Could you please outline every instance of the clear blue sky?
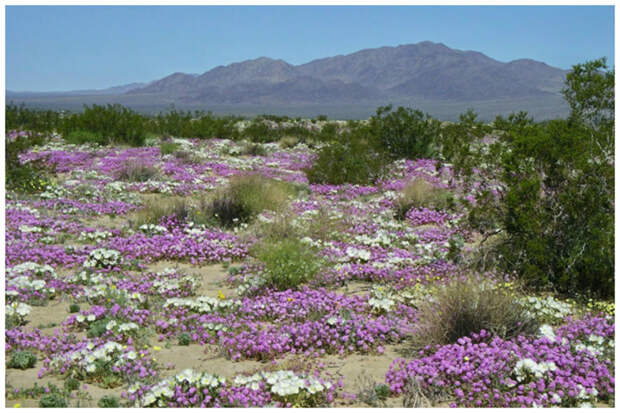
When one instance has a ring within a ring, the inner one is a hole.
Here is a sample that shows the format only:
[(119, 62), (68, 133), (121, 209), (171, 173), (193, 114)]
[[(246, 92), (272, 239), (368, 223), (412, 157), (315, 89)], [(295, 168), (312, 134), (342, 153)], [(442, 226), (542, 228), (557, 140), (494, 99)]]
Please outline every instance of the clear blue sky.
[(474, 6), (332, 7), (254, 6), (223, 7), (207, 6), (177, 7), (136, 6), (132, 7), (56, 6), (6, 6), (6, 88), (12, 90), (48, 91), (102, 88), (140, 81), (151, 81), (175, 72), (202, 73), (216, 66), (264, 56), (283, 59), (292, 64), (300, 64), (318, 58), (351, 53), (361, 49), (412, 43), (427, 40), (443, 43), (452, 48), (479, 51), (497, 60), (508, 61), (519, 58), (533, 58), (564, 69), (586, 60), (606, 56), (611, 67), (614, 61), (614, 18), (612, 6), (519, 6)]

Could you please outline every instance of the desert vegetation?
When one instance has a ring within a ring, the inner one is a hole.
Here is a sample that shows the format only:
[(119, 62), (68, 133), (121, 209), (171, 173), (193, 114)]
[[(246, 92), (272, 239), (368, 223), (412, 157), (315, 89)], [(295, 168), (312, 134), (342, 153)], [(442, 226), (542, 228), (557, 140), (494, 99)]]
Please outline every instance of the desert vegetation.
[(119, 105), (86, 107), (81, 113), (38, 111), (10, 104), (6, 107), (5, 404), (32, 407), (388, 407), (560, 407), (615, 406), (614, 214), (614, 74), (602, 59), (574, 66), (567, 79), (564, 95), (572, 110), (568, 118), (536, 123), (522, 112), (484, 124), (468, 111), (456, 123), (441, 122), (413, 108), (380, 107), (369, 120), (343, 122), (320, 116), (312, 120), (265, 115), (251, 119), (174, 110), (149, 117)]

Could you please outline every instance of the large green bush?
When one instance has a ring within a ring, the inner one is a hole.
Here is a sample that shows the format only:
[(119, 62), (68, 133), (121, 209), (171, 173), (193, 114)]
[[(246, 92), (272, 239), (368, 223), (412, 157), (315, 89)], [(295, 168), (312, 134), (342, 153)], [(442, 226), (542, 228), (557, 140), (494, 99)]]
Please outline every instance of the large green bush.
[(263, 243), (255, 247), (255, 253), (256, 257), (263, 265), (263, 275), (265, 279), (265, 286), (278, 290), (297, 289), (304, 283), (314, 278), (321, 266), (320, 261), (309, 247), (298, 240), (294, 239), (287, 239), (280, 241)]
[(24, 163), (20, 161), (19, 155), (25, 152), (33, 146), (41, 145), (45, 140), (44, 136), (39, 134), (32, 133), (25, 137), (18, 137), (14, 140), (10, 141), (6, 141), (5, 152), (5, 177), (6, 189), (25, 193), (40, 192), (50, 183), (48, 176), (52, 168), (47, 167), (42, 161), (32, 161)]
[[(495, 263), (504, 271), (515, 272), (533, 287), (554, 289), (564, 293), (587, 292), (605, 297), (614, 296), (614, 154), (613, 98), (614, 74), (607, 70), (603, 60), (575, 66), (567, 78), (566, 97), (572, 109), (569, 120), (555, 120), (536, 124), (523, 113), (512, 115), (507, 119), (499, 118), (494, 123), (496, 138), (493, 143), (475, 148), (471, 145), (460, 151), (454, 162), (457, 172), (463, 173), (469, 183), (479, 181), (476, 206), (471, 208), (468, 220), (472, 226), (482, 232), (485, 238), (494, 238)], [(472, 165), (476, 165), (481, 174), (475, 174)]]
[(305, 172), (310, 183), (341, 185), (347, 183), (365, 185), (372, 184), (383, 175), (386, 160), (384, 155), (360, 139), (353, 138), (343, 142), (334, 142), (322, 148), (319, 153), (311, 168), (306, 169)]
[[(146, 138), (148, 118), (128, 108), (116, 104), (104, 106), (94, 105), (90, 107), (86, 105), (83, 112), (74, 114), (65, 118), (62, 123), (61, 133), (65, 139), (82, 139), (87, 136), (87, 140), (92, 138), (84, 134), (85, 131), (96, 137), (96, 141), (103, 144), (114, 143), (127, 144), (133, 146), (142, 146)], [(81, 135), (76, 136), (76, 132), (80, 132)]]
[(210, 138), (233, 139), (238, 138), (239, 134), (235, 124), (240, 118), (231, 116), (223, 117), (215, 117), (209, 112), (205, 113), (200, 111), (191, 112), (177, 111), (173, 106), (168, 112), (158, 114), (150, 123), (149, 127), (151, 131), (163, 135), (170, 135), (178, 137), (195, 138)]
[(61, 114), (57, 111), (32, 109), (26, 108), (23, 104), (18, 106), (10, 102), (5, 108), (5, 130), (25, 130), (43, 133), (50, 133), (59, 127), (61, 120)]
[(85, 130), (73, 130), (66, 136), (64, 138), (67, 143), (79, 145), (84, 144), (90, 144), (105, 145), (109, 140), (99, 133), (92, 132)]
[(418, 110), (401, 107), (395, 110), (390, 106), (379, 107), (375, 115), (370, 118), (368, 128), (370, 136), (379, 149), (386, 151), (394, 159), (408, 158), (406, 159), (429, 158), (436, 154), (440, 132), (440, 123), (429, 116)]

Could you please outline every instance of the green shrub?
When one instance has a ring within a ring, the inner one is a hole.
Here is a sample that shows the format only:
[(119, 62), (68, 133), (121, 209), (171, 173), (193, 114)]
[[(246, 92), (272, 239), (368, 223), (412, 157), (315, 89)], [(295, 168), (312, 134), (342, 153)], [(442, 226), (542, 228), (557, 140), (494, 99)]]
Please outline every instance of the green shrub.
[(59, 127), (61, 120), (60, 113), (55, 111), (47, 110), (30, 109), (25, 107), (23, 103), (19, 106), (9, 103), (5, 108), (5, 130), (27, 130), (46, 134), (51, 132)]
[(89, 338), (100, 337), (107, 332), (106, 326), (109, 321), (108, 319), (101, 319), (103, 320), (98, 320), (92, 323), (89, 328), (87, 332), (87, 337)]
[(347, 142), (334, 142), (323, 148), (319, 151), (318, 156), (311, 168), (304, 170), (310, 183), (315, 184), (325, 184), (340, 185), (346, 183), (365, 185), (372, 184), (382, 176), (384, 167), (386, 162), (382, 155), (363, 142), (352, 139)]
[(178, 137), (197, 138), (210, 138), (233, 139), (238, 138), (239, 133), (234, 124), (241, 118), (231, 116), (225, 117), (215, 117), (210, 112), (206, 113), (199, 111), (192, 112), (177, 111), (173, 106), (169, 112), (158, 114), (152, 121), (150, 126), (153, 131), (163, 135), (170, 135)]
[(277, 141), (279, 138), (279, 134), (276, 129), (272, 129), (261, 119), (257, 119), (259, 120), (254, 120), (242, 131), (241, 135), (246, 139), (250, 140), (251, 142), (264, 143)]
[(68, 407), (67, 401), (63, 395), (56, 393), (50, 393), (42, 396), (39, 402), (39, 407), (46, 408), (61, 408)]
[(69, 307), (69, 313), (78, 313), (80, 311), (80, 307), (79, 304), (75, 303), (71, 303)]
[(421, 178), (417, 178), (407, 184), (400, 195), (396, 200), (394, 206), (396, 219), (404, 220), (406, 213), (412, 208), (426, 208), (440, 210), (448, 210), (454, 208), (455, 203), (453, 194), (447, 190), (433, 186), (427, 181)]
[(384, 384), (378, 384), (374, 389), (376, 394), (379, 399), (383, 401), (386, 400), (390, 393), (390, 388), (388, 385)]
[(75, 131), (82, 131), (81, 137), (76, 139), (84, 139), (83, 131), (93, 134), (106, 143), (127, 144), (133, 146), (143, 146), (146, 138), (148, 119), (144, 116), (128, 108), (115, 104), (116, 105), (98, 106), (100, 105), (85, 106), (84, 111), (80, 113), (73, 114), (64, 118), (60, 130), (64, 139), (69, 139)]
[(104, 138), (100, 133), (92, 132), (85, 130), (73, 130), (64, 138), (67, 143), (79, 145), (84, 144), (90, 144), (105, 145), (109, 143), (107, 138)]
[(101, 408), (116, 408), (120, 407), (120, 403), (118, 398), (116, 396), (110, 395), (105, 395), (97, 402), (97, 406)]
[(64, 387), (67, 392), (69, 392), (77, 390), (80, 388), (80, 382), (79, 380), (75, 378), (70, 377), (64, 380)]
[(161, 155), (165, 155), (172, 154), (178, 149), (180, 145), (178, 143), (170, 142), (162, 142), (159, 146), (160, 151)]
[(183, 332), (178, 335), (178, 344), (182, 346), (188, 346), (191, 342), (191, 337), (188, 332)]
[(433, 157), (439, 144), (440, 128), (440, 123), (418, 110), (401, 107), (393, 111), (391, 105), (383, 107), (379, 107), (375, 115), (370, 118), (368, 129), (373, 141), (380, 149), (386, 151), (394, 160), (403, 158), (412, 159)]
[(6, 141), (5, 152), (5, 180), (7, 190), (11, 190), (26, 193), (30, 193), (43, 191), (50, 182), (48, 175), (53, 172), (53, 168), (48, 167), (40, 160), (21, 163), (19, 155), (29, 150), (31, 147), (43, 144), (45, 140), (43, 135), (31, 134), (26, 137), (19, 137), (11, 141)]
[(22, 369), (22, 370), (34, 367), (36, 363), (37, 359), (36, 355), (31, 352), (27, 351), (18, 351), (13, 353), (10, 360), (7, 365), (9, 368)]
[[(507, 119), (499, 117), (494, 123), (497, 137), (494, 142), (479, 148), (465, 147), (455, 152), (454, 165), (456, 173), (463, 176), (469, 190), (476, 194), (476, 204), (469, 209), (468, 222), (471, 228), (481, 233), (485, 240), (495, 238), (497, 242), (489, 252), (495, 259), (479, 261), (494, 263), (504, 272), (515, 273), (531, 287), (573, 295), (577, 293), (593, 294), (605, 298), (614, 296), (614, 253), (614, 117), (614, 71), (607, 71), (603, 60), (575, 66), (567, 78), (566, 98), (572, 110), (568, 120), (554, 120), (536, 124), (523, 113), (510, 115)], [(480, 173), (473, 173), (474, 167), (480, 169)]]
[(256, 247), (255, 257), (263, 264), (263, 274), (266, 286), (277, 290), (296, 289), (304, 283), (314, 278), (321, 267), (321, 263), (314, 253), (308, 246), (297, 240), (291, 239), (274, 242), (266, 242)]
[(458, 280), (439, 287), (431, 300), (423, 300), (419, 306), (419, 314), (413, 339), (414, 348), (421, 348), (427, 345), (446, 344), (455, 343), (459, 338), (485, 330), (493, 335), (507, 339), (521, 335), (534, 334), (538, 326), (536, 321), (529, 315), (526, 308), (517, 302), (510, 292), (477, 280), (470, 280), (464, 281)]

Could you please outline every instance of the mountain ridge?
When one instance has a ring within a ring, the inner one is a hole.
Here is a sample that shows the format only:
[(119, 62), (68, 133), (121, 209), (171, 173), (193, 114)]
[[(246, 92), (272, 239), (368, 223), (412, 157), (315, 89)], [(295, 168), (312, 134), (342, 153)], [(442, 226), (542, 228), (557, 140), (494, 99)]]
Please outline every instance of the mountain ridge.
[(452, 49), (442, 43), (426, 41), (420, 43), (364, 49), (348, 54), (316, 59), (299, 65), (293, 65), (281, 59), (264, 57), (218, 66), (197, 76), (175, 73), (124, 93), (132, 95), (159, 94), (178, 102), (196, 104), (257, 104), (263, 102), (278, 104), (344, 104), (361, 100), (365, 102), (418, 98), (454, 101), (470, 101), (543, 96), (560, 93), (566, 71), (528, 58), (517, 59), (504, 63), (476, 51)]
[(530, 58), (520, 58), (503, 63), (478, 51), (452, 49), (444, 44), (425, 41), (419, 43), (363, 49), (352, 53), (320, 58), (296, 65), (266, 56), (214, 67), (200, 74), (176, 72), (150, 82), (97, 90), (62, 92), (6, 92), (7, 100), (17, 100), (34, 107), (80, 110), (84, 105), (118, 103), (140, 110), (153, 112), (175, 107), (196, 110), (212, 110), (220, 115), (233, 114), (248, 116), (270, 112), (292, 116), (314, 116), (320, 114), (350, 118), (365, 118), (374, 113), (377, 107), (389, 104), (414, 107), (448, 120), (458, 119), (459, 114), (469, 109), (476, 111), (486, 120), (518, 111), (526, 111), (536, 119), (549, 119), (567, 116), (568, 107), (561, 93), (567, 71)]

